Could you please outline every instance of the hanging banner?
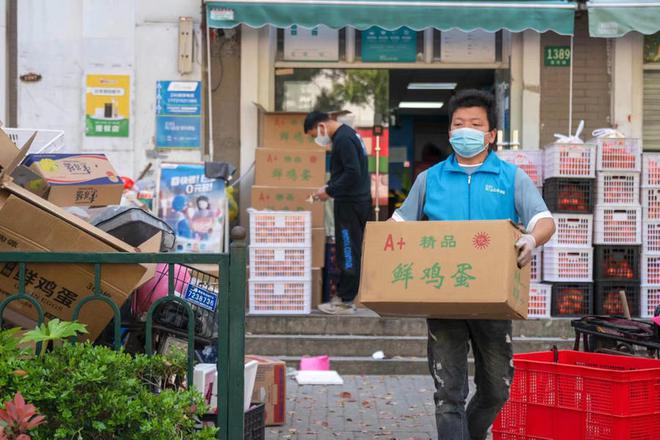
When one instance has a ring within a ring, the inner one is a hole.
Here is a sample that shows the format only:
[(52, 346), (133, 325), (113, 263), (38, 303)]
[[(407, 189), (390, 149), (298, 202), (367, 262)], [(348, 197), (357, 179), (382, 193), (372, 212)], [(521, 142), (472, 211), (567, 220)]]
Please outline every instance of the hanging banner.
[(201, 81), (157, 81), (156, 121), (156, 147), (164, 149), (186, 149), (199, 148), (201, 144)]
[(85, 135), (91, 137), (129, 137), (130, 93), (130, 75), (106, 74), (87, 74), (85, 83), (86, 87), (85, 104), (86, 129)]
[(225, 186), (222, 180), (205, 178), (204, 164), (187, 164), (163, 163), (161, 166), (159, 184), (159, 204), (158, 215), (172, 227), (176, 234), (176, 252), (186, 253), (193, 252), (219, 252), (223, 249), (225, 213)]

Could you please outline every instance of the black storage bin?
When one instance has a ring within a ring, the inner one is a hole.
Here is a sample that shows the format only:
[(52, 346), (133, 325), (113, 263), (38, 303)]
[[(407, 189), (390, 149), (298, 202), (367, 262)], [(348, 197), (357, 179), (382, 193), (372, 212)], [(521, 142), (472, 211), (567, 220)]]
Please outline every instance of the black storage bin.
[(620, 300), (620, 291), (625, 291), (631, 316), (636, 317), (640, 317), (640, 295), (641, 287), (639, 282), (609, 282), (598, 282), (595, 286), (595, 313), (599, 315), (616, 315), (623, 316), (623, 306)]
[[(244, 415), (244, 440), (265, 440), (265, 403), (252, 403), (251, 407)], [(215, 426), (216, 422), (216, 414), (207, 414), (202, 417), (202, 421), (203, 425), (207, 425)]]
[(594, 277), (596, 282), (605, 281), (619, 281), (634, 282), (640, 280), (640, 266), (641, 246), (595, 246), (594, 261)]
[(551, 313), (553, 317), (578, 317), (591, 314), (593, 313), (593, 283), (581, 283), (562, 282), (560, 283), (552, 283), (552, 302)]
[(253, 404), (253, 406), (245, 413), (244, 422), (244, 440), (265, 440), (265, 406), (263, 403)]
[(575, 213), (588, 214), (594, 212), (595, 183), (594, 179), (552, 178), (545, 180), (543, 188), (543, 197), (550, 211), (558, 213)]

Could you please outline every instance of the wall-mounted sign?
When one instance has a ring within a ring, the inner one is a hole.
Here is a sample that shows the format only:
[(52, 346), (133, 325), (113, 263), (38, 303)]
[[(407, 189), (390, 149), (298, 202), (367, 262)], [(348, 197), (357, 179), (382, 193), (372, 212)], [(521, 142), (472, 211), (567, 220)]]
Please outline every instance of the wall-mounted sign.
[(284, 59), (296, 61), (337, 61), (339, 58), (339, 31), (325, 26), (319, 26), (312, 29), (308, 29), (295, 25), (289, 28), (284, 30)]
[(130, 91), (130, 75), (98, 74), (87, 74), (86, 79), (86, 102), (85, 106), (86, 124), (85, 136), (96, 137), (129, 137)]
[(157, 81), (156, 119), (156, 148), (199, 148), (201, 144), (201, 81)]
[(415, 62), (417, 54), (417, 35), (414, 30), (404, 27), (394, 31), (389, 31), (376, 27), (372, 27), (362, 33), (361, 44), (361, 54), (363, 62)]
[(447, 63), (492, 63), (496, 61), (496, 41), (495, 34), (483, 31), (464, 32), (456, 30), (441, 32), (441, 61)]
[(544, 65), (547, 67), (566, 67), (570, 66), (571, 60), (571, 51), (570, 46), (546, 46), (544, 50)]

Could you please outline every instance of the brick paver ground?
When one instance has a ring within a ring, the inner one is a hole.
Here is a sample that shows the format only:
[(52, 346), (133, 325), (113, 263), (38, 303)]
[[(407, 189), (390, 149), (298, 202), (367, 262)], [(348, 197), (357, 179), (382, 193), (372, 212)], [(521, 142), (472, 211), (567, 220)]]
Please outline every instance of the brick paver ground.
[(364, 440), (368, 439), (389, 440), (437, 440), (435, 425), (433, 397), (433, 383), (430, 376), (344, 376), (344, 386), (299, 386), (291, 377), (287, 383), (287, 402), (288, 424), (284, 427), (266, 427), (266, 440), (288, 439), (293, 440)]

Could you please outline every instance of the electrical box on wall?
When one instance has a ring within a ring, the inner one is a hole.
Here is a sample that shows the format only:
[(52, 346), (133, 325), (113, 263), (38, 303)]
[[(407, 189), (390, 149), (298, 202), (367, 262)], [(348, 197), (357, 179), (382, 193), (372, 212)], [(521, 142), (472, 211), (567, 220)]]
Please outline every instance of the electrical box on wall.
[(192, 64), (193, 56), (193, 21), (192, 17), (179, 17), (179, 40), (178, 63), (178, 70), (180, 74), (184, 74), (191, 73), (193, 70)]

